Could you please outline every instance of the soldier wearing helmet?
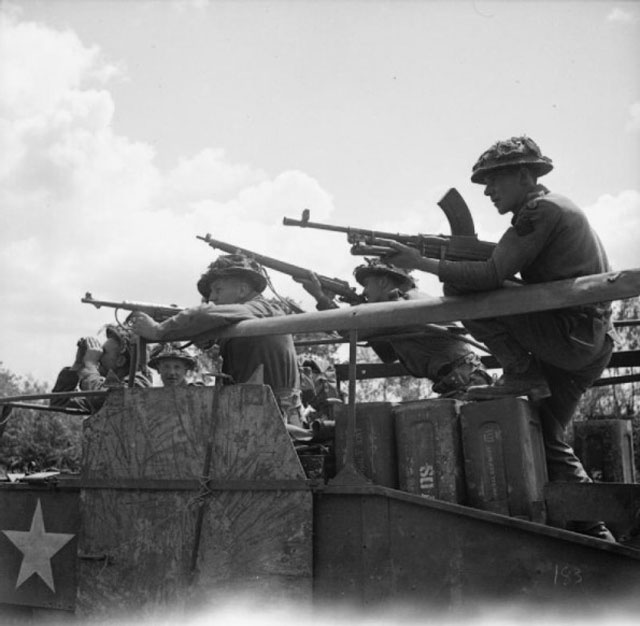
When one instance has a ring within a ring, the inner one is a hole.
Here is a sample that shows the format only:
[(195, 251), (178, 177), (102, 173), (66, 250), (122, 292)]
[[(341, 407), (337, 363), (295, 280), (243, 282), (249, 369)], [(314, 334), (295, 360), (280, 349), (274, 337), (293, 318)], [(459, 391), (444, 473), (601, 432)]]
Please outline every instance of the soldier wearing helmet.
[[(427, 378), (433, 382), (433, 391), (446, 397), (462, 397), (469, 386), (488, 383), (492, 379), (484, 369), (479, 358), (464, 342), (452, 335), (448, 335), (420, 326), (398, 329), (398, 337), (382, 340), (369, 339), (369, 345), (384, 363), (400, 361), (410, 374), (416, 377)], [(363, 295), (368, 303), (383, 302), (404, 299), (430, 299), (430, 295), (417, 291), (414, 279), (407, 270), (377, 260), (367, 259), (367, 263), (359, 266), (354, 271), (354, 277), (363, 287)], [(338, 308), (331, 295), (323, 291), (319, 282), (313, 275), (309, 280), (299, 281), (316, 300), (318, 310)], [(372, 329), (360, 336), (392, 335), (395, 330), (387, 328), (383, 331)]]
[(148, 365), (159, 373), (162, 382), (164, 387), (175, 386), (187, 386), (189, 383), (187, 379), (188, 373), (195, 369), (197, 361), (176, 343), (166, 343), (164, 344), (158, 344), (151, 352)]
[[(481, 155), (472, 169), (471, 181), (485, 186), (484, 191), (500, 214), (512, 213), (511, 223), (487, 261), (451, 261), (422, 258), (416, 251), (393, 242), (387, 243), (395, 251), (385, 257), (395, 264), (436, 274), (444, 284), (446, 295), (491, 290), (501, 287), (505, 279), (518, 274), (525, 283), (542, 283), (611, 271), (604, 249), (582, 210), (566, 197), (550, 191), (537, 180), (552, 171), (553, 163), (530, 137), (520, 136), (497, 142)], [(539, 401), (550, 480), (590, 482), (590, 478), (564, 439), (564, 433), (583, 394), (601, 374), (608, 363), (612, 352), (614, 335), (609, 302), (592, 305), (489, 319), (464, 321), (466, 328), (490, 348), (502, 365), (504, 375), (494, 384), (470, 388), (469, 396), (478, 400), (523, 394)], [(612, 536), (601, 522), (574, 527), (577, 531), (612, 540)]]
[[(218, 331), (242, 320), (285, 315), (284, 311), (277, 305), (261, 296), (267, 283), (262, 267), (251, 258), (238, 254), (219, 256), (201, 276), (196, 285), (203, 300), (201, 305), (187, 309), (160, 323), (139, 311), (130, 316), (133, 330), (146, 339), (153, 341), (193, 340), (197, 345), (207, 345), (216, 339)], [(224, 339), (218, 342), (223, 363), (221, 372), (237, 383), (253, 382), (266, 384), (271, 387), (287, 422), (301, 426), (302, 405), (300, 399), (300, 387), (297, 357), (291, 335), (270, 335), (257, 337)]]
[[(116, 386), (124, 386), (128, 384), (132, 349), (132, 334), (128, 329), (108, 324), (105, 328), (106, 337), (103, 342), (96, 337), (84, 337), (78, 340), (76, 354), (73, 365), (62, 368), (51, 391), (57, 392), (81, 390), (86, 391), (94, 391)], [(70, 398), (53, 400), (51, 405), (77, 408), (90, 412), (96, 411), (104, 404), (104, 398)], [(136, 371), (133, 383), (135, 387), (151, 387), (151, 373), (145, 368)]]

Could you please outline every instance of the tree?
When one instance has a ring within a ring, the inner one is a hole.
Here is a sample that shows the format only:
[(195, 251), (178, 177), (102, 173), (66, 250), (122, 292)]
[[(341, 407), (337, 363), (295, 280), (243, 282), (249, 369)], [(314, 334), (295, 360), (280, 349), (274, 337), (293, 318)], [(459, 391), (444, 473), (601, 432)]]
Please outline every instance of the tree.
[[(633, 382), (595, 387), (586, 392), (580, 402), (576, 415), (576, 421), (587, 419), (606, 419), (617, 418), (630, 420), (632, 424), (635, 464), (636, 468), (640, 469), (640, 382)], [(640, 320), (640, 297), (613, 302), (613, 320)], [(620, 340), (615, 350), (640, 350), (640, 333), (638, 325), (631, 325), (616, 329)], [(609, 377), (629, 375), (634, 373), (633, 368), (613, 368), (606, 371), (605, 376)]]
[[(401, 402), (429, 398), (431, 394), (431, 383), (428, 379), (409, 376), (394, 377), (362, 380), (357, 381), (356, 390), (356, 402), (373, 402), (377, 401), (388, 402)], [(379, 358), (371, 348), (360, 346), (357, 350), (357, 362), (363, 363), (379, 362)]]
[[(16, 408), (7, 417), (4, 429), (0, 436), (0, 470), (29, 471), (39, 471), (55, 468), (60, 470), (77, 471), (80, 465), (82, 417), (30, 409)], [(23, 379), (2, 366), (0, 361), (0, 396), (43, 393), (47, 391), (46, 385), (29, 379)]]

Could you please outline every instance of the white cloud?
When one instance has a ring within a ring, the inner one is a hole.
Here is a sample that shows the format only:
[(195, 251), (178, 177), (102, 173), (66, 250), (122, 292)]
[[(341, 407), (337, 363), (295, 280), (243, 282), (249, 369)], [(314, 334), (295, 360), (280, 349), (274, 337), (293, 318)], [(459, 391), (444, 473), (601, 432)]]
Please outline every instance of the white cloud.
[(606, 15), (606, 20), (610, 22), (625, 23), (636, 23), (638, 20), (638, 16), (632, 10), (624, 9), (619, 7), (615, 7)]
[(173, 0), (169, 3), (173, 10), (180, 14), (186, 13), (192, 11), (199, 11), (207, 9), (211, 5), (211, 0)]
[(600, 197), (595, 204), (585, 209), (593, 228), (597, 232), (601, 239), (614, 269), (619, 270), (625, 269), (640, 268), (640, 253), (637, 243), (637, 234), (640, 230), (640, 192), (636, 190), (625, 190), (614, 196), (607, 194)]
[(629, 110), (630, 118), (626, 125), (625, 130), (632, 132), (640, 132), (640, 101), (636, 101), (629, 106)]
[(73, 31), (56, 31), (32, 22), (17, 22), (11, 12), (3, 11), (0, 15), (0, 29), (2, 33), (2, 54), (0, 58), (0, 90), (2, 94), (2, 115), (27, 117), (35, 113), (42, 114), (57, 107), (60, 99), (67, 97), (70, 92), (88, 81), (103, 83), (120, 73), (115, 65), (103, 62), (97, 46), (86, 47)]
[[(0, 325), (5, 331), (0, 342), (0, 354), (5, 366), (23, 375), (31, 372), (39, 380), (51, 380), (57, 369), (72, 357), (77, 337), (93, 333), (111, 318), (111, 311), (97, 311), (78, 302), (87, 290), (104, 299), (132, 299), (189, 305), (199, 300), (194, 283), (216, 253), (194, 237), (211, 231), (215, 237), (290, 262), (306, 244), (282, 229), (281, 218), (309, 205), (319, 219), (332, 212), (332, 199), (313, 178), (300, 171), (285, 171), (272, 178), (252, 165), (229, 162), (222, 149), (209, 147), (182, 159), (166, 173), (157, 167), (153, 146), (115, 133), (112, 126), (115, 104), (108, 88), (114, 65), (104, 60), (98, 47), (86, 47), (73, 32), (59, 32), (37, 24), (20, 22), (6, 11), (2, 16), (3, 44), (2, 63), (12, 69), (0, 85), (0, 139), (9, 149), (0, 162), (0, 203), (3, 207), (0, 231), (0, 287), (6, 304), (0, 313)], [(306, 245), (309, 268), (327, 260), (323, 251)], [(285, 294), (295, 285), (288, 277), (274, 276), (274, 281)]]
[(233, 164), (228, 162), (222, 149), (207, 148), (190, 158), (183, 158), (169, 174), (163, 192), (169, 200), (177, 198), (188, 199), (196, 201), (211, 197), (222, 198), (232, 196), (244, 187), (266, 180), (266, 174), (246, 164)]

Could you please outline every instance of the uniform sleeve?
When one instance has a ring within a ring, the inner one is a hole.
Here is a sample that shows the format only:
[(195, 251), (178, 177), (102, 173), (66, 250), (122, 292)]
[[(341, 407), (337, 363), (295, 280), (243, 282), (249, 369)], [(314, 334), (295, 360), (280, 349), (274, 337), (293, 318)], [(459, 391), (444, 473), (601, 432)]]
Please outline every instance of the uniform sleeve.
[(391, 343), (387, 341), (377, 341), (373, 340), (368, 342), (369, 347), (373, 349), (373, 350), (383, 363), (391, 363), (397, 361), (398, 357)]
[(193, 338), (216, 329), (220, 329), (243, 320), (253, 319), (258, 316), (247, 306), (243, 304), (217, 305), (208, 303), (195, 307), (186, 309), (174, 316), (166, 320), (159, 325), (160, 337), (162, 341), (184, 340)]
[(96, 366), (84, 366), (79, 372), (79, 377), (80, 381), (79, 386), (82, 391), (93, 391), (102, 389), (105, 379), (99, 372)]
[(543, 251), (554, 231), (560, 218), (560, 214), (554, 205), (543, 200), (536, 200), (521, 209), (513, 224), (504, 234), (496, 246), (491, 257), (486, 261), (441, 261), (438, 274), (441, 282), (449, 283), (466, 291), (483, 291), (500, 288), (505, 280), (517, 274), (535, 260), (538, 255)]

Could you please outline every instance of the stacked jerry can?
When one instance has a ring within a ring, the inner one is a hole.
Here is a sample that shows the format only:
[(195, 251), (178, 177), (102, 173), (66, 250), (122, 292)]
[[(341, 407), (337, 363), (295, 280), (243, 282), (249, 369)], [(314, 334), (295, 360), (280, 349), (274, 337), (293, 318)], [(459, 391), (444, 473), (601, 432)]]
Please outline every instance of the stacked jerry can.
[(630, 420), (618, 419), (592, 419), (574, 423), (574, 449), (585, 469), (594, 482), (606, 482), (629, 483), (635, 482), (634, 450), (633, 446), (632, 425)]
[(395, 421), (396, 443), (399, 465), (399, 488), (404, 491), (451, 502), (464, 503), (466, 498), (459, 413), (461, 402), (451, 399), (409, 401), (395, 408)]
[[(371, 402), (356, 404), (356, 421), (354, 455), (354, 463), (356, 468), (367, 478), (377, 485), (398, 489), (398, 468), (394, 422), (394, 404), (387, 402)], [(346, 406), (340, 406), (336, 412), (335, 441), (336, 471), (338, 472), (344, 467), (346, 450), (347, 426), (347, 416), (348, 410)]]
[[(510, 516), (544, 523), (546, 519), (543, 494), (547, 473), (541, 427), (535, 406), (523, 398), (512, 397), (497, 400), (464, 403), (456, 400), (439, 398), (401, 403), (363, 403), (357, 405), (354, 456), (355, 466), (363, 475), (374, 483), (427, 497), (465, 505)], [(346, 446), (347, 412), (344, 408), (336, 418), (336, 465), (338, 472), (343, 465)]]
[(470, 506), (542, 523), (546, 521), (543, 490), (547, 477), (546, 461), (540, 421), (535, 406), (524, 398), (511, 397), (491, 401), (467, 403), (461, 407), (461, 418), (466, 480)]

